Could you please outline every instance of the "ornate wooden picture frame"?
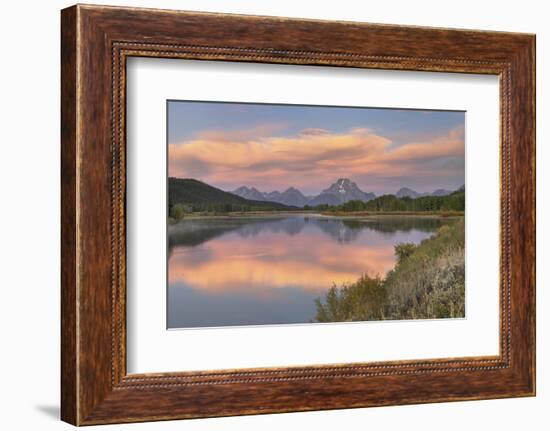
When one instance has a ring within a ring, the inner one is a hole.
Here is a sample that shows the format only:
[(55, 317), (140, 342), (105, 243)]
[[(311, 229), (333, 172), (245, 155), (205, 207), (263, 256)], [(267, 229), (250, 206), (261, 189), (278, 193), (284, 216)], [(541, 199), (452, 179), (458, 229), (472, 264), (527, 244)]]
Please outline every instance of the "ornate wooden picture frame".
[[(62, 11), (61, 45), (62, 51), (62, 153), (62, 236), (61, 415), (64, 422), (81, 425), (360, 407), (525, 396), (535, 395), (535, 36), (524, 34), (414, 27), (110, 7), (76, 5)], [(136, 56), (237, 62), (325, 65), (358, 68), (491, 74), (500, 77), (501, 218), (500, 225), (500, 354), (495, 356), (275, 368), (145, 374), (126, 374), (126, 234), (125, 230), (126, 154), (126, 59)]]

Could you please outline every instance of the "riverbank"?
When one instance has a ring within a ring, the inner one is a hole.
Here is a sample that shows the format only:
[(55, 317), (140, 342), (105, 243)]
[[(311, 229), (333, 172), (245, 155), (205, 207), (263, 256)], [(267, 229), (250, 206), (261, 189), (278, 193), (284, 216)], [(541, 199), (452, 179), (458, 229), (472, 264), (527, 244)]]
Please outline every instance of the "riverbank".
[(192, 220), (217, 219), (239, 219), (246, 218), (244, 219), (261, 218), (278, 218), (291, 215), (310, 214), (319, 214), (319, 211), (252, 211), (248, 212), (232, 212), (215, 214), (217, 213), (190, 213), (179, 219), (169, 217), (168, 222), (171, 226), (181, 221)]
[(350, 217), (382, 216), (390, 215), (397, 216), (428, 216), (451, 217), (457, 217), (464, 216), (464, 211), (356, 211), (352, 212), (340, 211), (324, 211), (320, 213), (327, 216)]
[(399, 216), (430, 217), (460, 217), (464, 216), (464, 212), (458, 211), (359, 211), (355, 212), (333, 211), (299, 210), (294, 211), (261, 211), (239, 212), (233, 212), (217, 214), (215, 213), (190, 213), (179, 219), (168, 217), (168, 224), (172, 225), (184, 220), (211, 219), (259, 218), (276, 218), (288, 216), (311, 215), (317, 216), (334, 217), (354, 219), (369, 218), (380, 216)]
[(362, 275), (355, 283), (333, 286), (323, 298), (318, 298), (316, 302), (317, 312), (316, 321), (323, 322), (372, 320), (397, 320), (443, 318), (462, 318), (465, 314), (465, 290), (464, 219), (461, 218), (454, 222), (440, 227), (435, 235), (417, 245), (410, 243), (397, 244), (394, 249), (397, 260), (395, 267), (386, 274), (384, 278)]

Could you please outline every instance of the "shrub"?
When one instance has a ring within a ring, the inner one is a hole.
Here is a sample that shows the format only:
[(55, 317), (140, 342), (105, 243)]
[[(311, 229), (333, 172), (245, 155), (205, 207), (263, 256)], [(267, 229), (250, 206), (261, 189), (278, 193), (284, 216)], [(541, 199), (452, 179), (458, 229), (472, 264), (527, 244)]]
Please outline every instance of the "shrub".
[(416, 245), (413, 243), (399, 243), (401, 244), (397, 244), (394, 248), (396, 257), (397, 257), (397, 262), (399, 263), (401, 262), (412, 254), (416, 248)]
[(334, 285), (330, 288), (326, 295), (324, 304), (319, 297), (316, 300), (317, 316), (317, 321), (321, 322), (375, 320), (383, 319), (383, 314), (384, 304), (386, 300), (386, 293), (381, 278), (372, 278), (365, 274), (354, 283), (338, 287)]
[(176, 204), (171, 207), (170, 212), (170, 217), (176, 220), (179, 220), (184, 218), (186, 211), (186, 207), (182, 204)]

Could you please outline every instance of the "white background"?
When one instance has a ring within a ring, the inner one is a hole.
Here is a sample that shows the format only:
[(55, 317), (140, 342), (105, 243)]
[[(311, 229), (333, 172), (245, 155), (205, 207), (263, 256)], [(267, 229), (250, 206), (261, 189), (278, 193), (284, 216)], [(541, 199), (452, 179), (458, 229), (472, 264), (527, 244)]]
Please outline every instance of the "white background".
[[(11, 430), (28, 429), (53, 430), (71, 428), (57, 420), (59, 405), (59, 90), (59, 9), (71, 4), (64, 1), (4, 2), (0, 18), (3, 50), (0, 85), (1, 125), (0, 187), (2, 203), (0, 230), (2, 264), (0, 274), (3, 296), (0, 305), (2, 336), (0, 399), (2, 407), (0, 427)], [(99, 427), (94, 429), (195, 430), (361, 429), (458, 430), (485, 428), (502, 430), (547, 429), (550, 422), (549, 319), (542, 311), (550, 309), (550, 298), (543, 287), (550, 282), (550, 270), (543, 264), (550, 259), (550, 230), (544, 220), (550, 218), (550, 195), (545, 189), (550, 183), (550, 171), (541, 169), (550, 164), (550, 151), (547, 145), (550, 129), (544, 118), (550, 118), (550, 62), (550, 31), (545, 2), (533, 0), (484, 2), (467, 0), (450, 3), (438, 1), (408, 1), (362, 2), (347, 0), (319, 2), (291, 0), (239, 1), (235, 0), (159, 1), (136, 0), (111, 2), (104, 0), (104, 4), (113, 4), (227, 12), (449, 27), (532, 32), (537, 32), (538, 202), (538, 268), (537, 272), (538, 396), (534, 398), (500, 400), (243, 417)]]
[[(128, 178), (127, 220), (128, 272), (128, 372), (132, 373), (339, 363), (474, 356), (498, 355), (499, 259), (499, 197), (499, 81), (497, 76), (463, 74), (366, 70), (359, 69), (217, 62), (140, 58), (128, 62), (128, 140), (127, 144)], [(166, 99), (220, 100), (228, 101), (321, 104), (337, 106), (364, 106), (459, 110), (466, 111), (466, 271), (466, 318), (413, 321), (358, 322), (341, 324), (272, 325), (268, 326), (166, 330), (166, 290), (158, 287), (166, 284)]]

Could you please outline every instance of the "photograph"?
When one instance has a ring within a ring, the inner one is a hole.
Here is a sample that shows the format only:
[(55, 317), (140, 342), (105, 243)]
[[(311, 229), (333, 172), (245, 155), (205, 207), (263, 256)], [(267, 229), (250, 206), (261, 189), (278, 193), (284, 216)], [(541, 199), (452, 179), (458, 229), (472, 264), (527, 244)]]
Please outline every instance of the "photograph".
[(204, 101), (167, 100), (167, 329), (403, 320), (465, 318), (465, 111)]

